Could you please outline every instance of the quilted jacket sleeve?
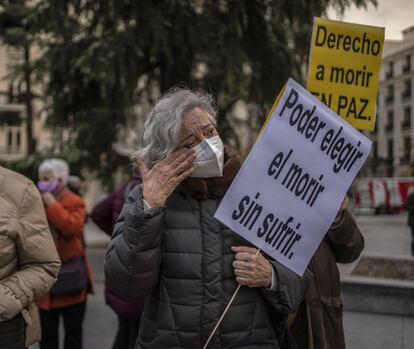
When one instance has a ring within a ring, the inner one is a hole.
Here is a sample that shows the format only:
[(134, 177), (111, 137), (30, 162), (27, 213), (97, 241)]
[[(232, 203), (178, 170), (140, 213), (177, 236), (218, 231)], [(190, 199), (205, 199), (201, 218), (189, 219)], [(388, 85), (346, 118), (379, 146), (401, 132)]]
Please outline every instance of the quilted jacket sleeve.
[(47, 292), (56, 280), (60, 265), (60, 260), (58, 255), (47, 223), (41, 198), (33, 184), (31, 184), (26, 187), (21, 204), (17, 209), (16, 216), (10, 218), (8, 229), (8, 233), (14, 241), (16, 248), (18, 264), (18, 270), (8, 278), (0, 282), (0, 321), (10, 319), (20, 312), (35, 300)]
[(344, 263), (348, 263), (352, 262), (358, 258), (364, 246), (364, 240), (360, 230), (354, 219), (347, 209), (345, 210), (342, 219), (336, 225), (332, 225), (327, 235), (331, 248), (335, 256), (337, 262)]
[(274, 290), (262, 289), (262, 292), (270, 307), (274, 311), (279, 314), (287, 316), (288, 313), (295, 312), (304, 298), (308, 287), (313, 277), (313, 275), (310, 269), (306, 269), (303, 276), (299, 276), (281, 264), (273, 260), (271, 262), (275, 273), (276, 285)]
[(151, 294), (158, 283), (159, 279), (159, 271), (161, 260), (162, 236), (162, 229), (165, 212), (160, 208), (154, 208), (144, 211), (141, 188), (142, 187), (138, 186), (132, 190), (127, 199), (115, 226), (113, 235), (106, 254), (105, 265), (105, 272), (106, 282), (109, 288), (127, 299), (136, 299)]

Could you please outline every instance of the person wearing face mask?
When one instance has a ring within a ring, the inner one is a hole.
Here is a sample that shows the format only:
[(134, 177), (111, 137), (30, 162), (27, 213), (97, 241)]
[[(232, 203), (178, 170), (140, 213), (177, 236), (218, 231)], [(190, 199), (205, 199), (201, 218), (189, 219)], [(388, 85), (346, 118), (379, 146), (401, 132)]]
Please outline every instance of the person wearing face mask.
[(39, 176), (38, 186), (45, 208), (46, 215), (62, 265), (56, 282), (47, 294), (37, 300), (36, 304), (40, 310), (42, 337), (40, 344), (40, 349), (59, 349), (59, 322), (62, 317), (64, 332), (64, 349), (82, 349), (82, 325), (85, 313), (87, 293), (92, 292), (92, 273), (85, 252), (83, 233), (85, 214), (85, 205), (83, 199), (68, 189), (66, 185), (69, 174), (69, 165), (62, 159), (46, 159), (40, 165), (38, 170)]
[(156, 103), (143, 126), (138, 151), (132, 155), (143, 181), (131, 191), (118, 219), (106, 254), (105, 265), (106, 284), (113, 290), (127, 299), (134, 300), (145, 296), (145, 304), (135, 348), (161, 349), (166, 348), (202, 348), (239, 284), (243, 285), (220, 326), (213, 336), (208, 348), (270, 348), (275, 349), (284, 347), (284, 327), (288, 313), (293, 312), (303, 299), (309, 276), (308, 270), (303, 277), (299, 277), (271, 259), (260, 253), (255, 255), (258, 250), (212, 217), (220, 202), (243, 162), (235, 150), (224, 145), (216, 129), (215, 112), (210, 95), (184, 89), (174, 89), (163, 95)]

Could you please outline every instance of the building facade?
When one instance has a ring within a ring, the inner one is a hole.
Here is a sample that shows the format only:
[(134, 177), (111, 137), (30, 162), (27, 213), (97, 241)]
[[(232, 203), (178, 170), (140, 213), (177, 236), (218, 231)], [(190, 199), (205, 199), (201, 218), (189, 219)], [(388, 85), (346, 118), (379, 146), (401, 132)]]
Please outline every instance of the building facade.
[(373, 133), (369, 136), (374, 141), (369, 164), (371, 174), (375, 176), (412, 176), (414, 167), (414, 68), (414, 25), (403, 31), (403, 40), (385, 41), (381, 67), (376, 125)]
[[(21, 62), (23, 53), (11, 47), (1, 44), (0, 47), (0, 160), (7, 161), (13, 161), (21, 159), (28, 154), (27, 134), (26, 119), (27, 121), (26, 107), (24, 100), (26, 88), (24, 82), (20, 79), (13, 77), (14, 73), (13, 65), (17, 62)], [(40, 112), (44, 106), (41, 98), (34, 98), (32, 101), (33, 116), (32, 125), (32, 133), (36, 143), (36, 149), (40, 151), (48, 149), (53, 145), (53, 140), (52, 133), (44, 127), (46, 115)], [(41, 87), (39, 84), (32, 86), (32, 92), (37, 95), (41, 95)], [(32, 56), (36, 54), (35, 50), (31, 51)]]
[(0, 48), (0, 160), (17, 160), (23, 157), (27, 152), (25, 120), (26, 118), (25, 106), (19, 99), (18, 94), (19, 86), (11, 82), (10, 74), (12, 74), (10, 63), (19, 59), (19, 54), (7, 46), (1, 45)]

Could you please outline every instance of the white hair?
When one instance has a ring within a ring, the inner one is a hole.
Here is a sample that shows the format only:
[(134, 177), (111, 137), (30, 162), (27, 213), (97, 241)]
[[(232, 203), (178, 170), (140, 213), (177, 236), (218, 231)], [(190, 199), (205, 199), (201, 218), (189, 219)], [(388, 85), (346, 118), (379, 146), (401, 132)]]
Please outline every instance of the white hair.
[(137, 149), (138, 155), (143, 159), (147, 166), (151, 167), (158, 161), (171, 154), (179, 146), (182, 123), (182, 120), (185, 114), (197, 107), (201, 109), (206, 113), (213, 124), (216, 125), (216, 109), (212, 96), (203, 92), (192, 91), (188, 89), (177, 88), (173, 88), (163, 95), (156, 103), (147, 118), (141, 131), (140, 143)]
[(54, 158), (50, 159), (45, 159), (39, 166), (38, 170), (39, 176), (41, 172), (47, 171), (51, 171), (56, 178), (61, 179), (62, 183), (66, 185), (69, 175), (69, 166), (67, 162), (61, 159)]

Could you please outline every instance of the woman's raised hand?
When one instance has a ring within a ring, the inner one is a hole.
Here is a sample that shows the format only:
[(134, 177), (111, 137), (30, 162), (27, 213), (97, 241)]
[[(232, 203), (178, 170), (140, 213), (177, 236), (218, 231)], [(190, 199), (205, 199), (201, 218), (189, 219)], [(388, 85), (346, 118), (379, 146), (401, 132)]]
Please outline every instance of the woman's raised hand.
[(142, 159), (137, 156), (133, 155), (132, 159), (137, 166), (141, 174), (142, 182), (143, 197), (150, 207), (163, 207), (167, 199), (179, 184), (195, 170), (196, 166), (194, 162), (196, 157), (194, 149), (189, 149), (181, 148), (172, 153), (170, 156), (158, 162), (150, 169), (146, 165)]

